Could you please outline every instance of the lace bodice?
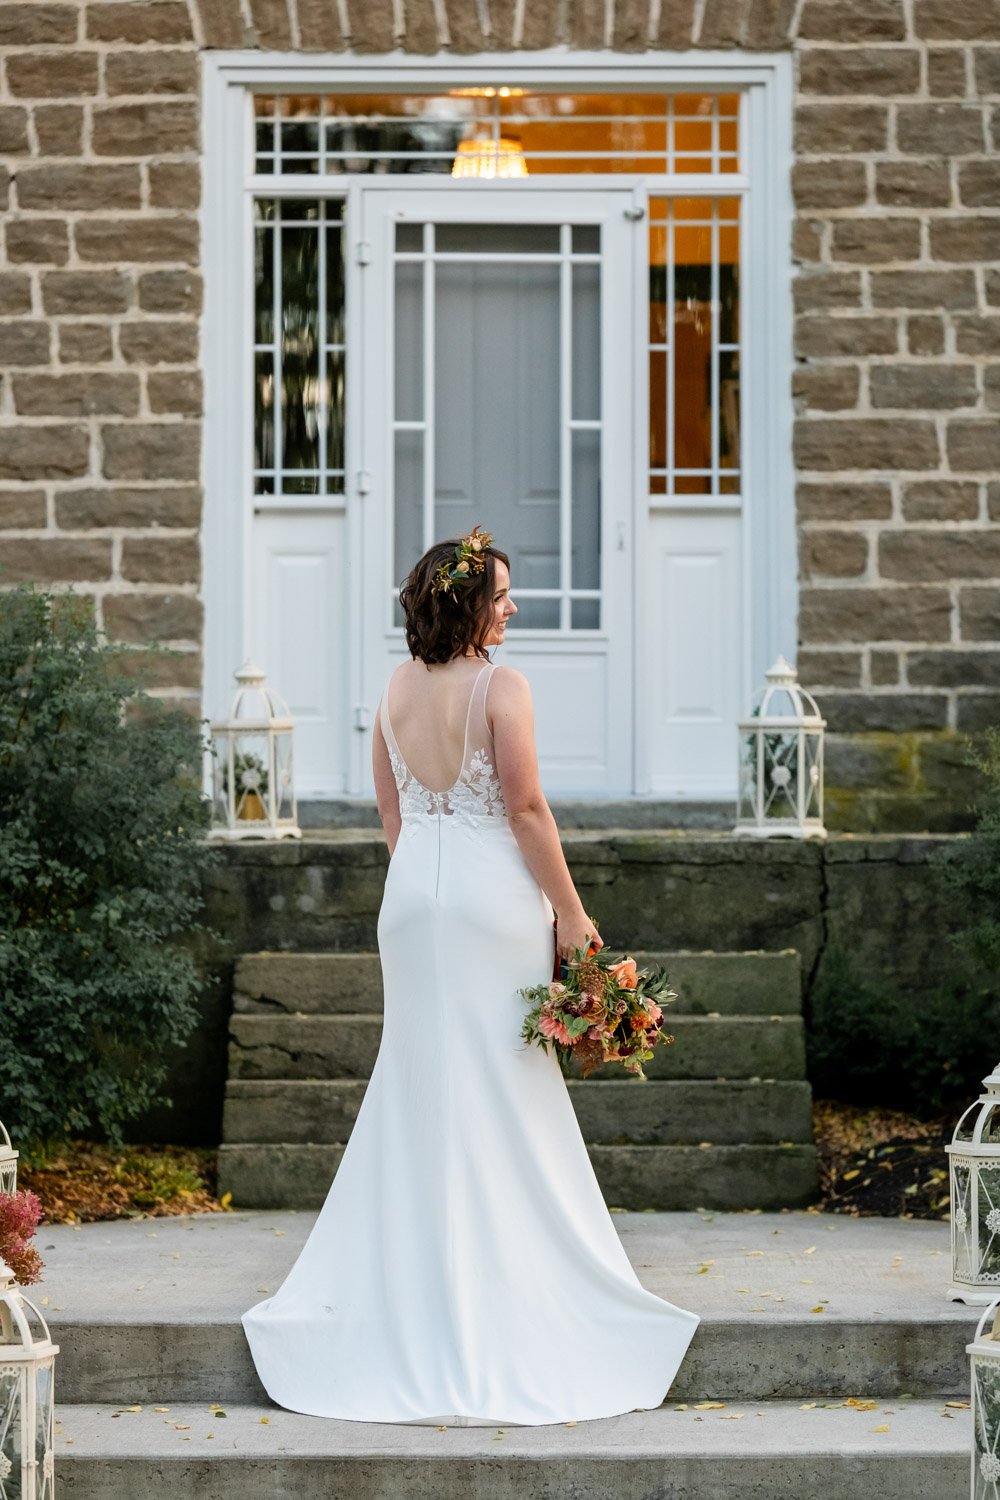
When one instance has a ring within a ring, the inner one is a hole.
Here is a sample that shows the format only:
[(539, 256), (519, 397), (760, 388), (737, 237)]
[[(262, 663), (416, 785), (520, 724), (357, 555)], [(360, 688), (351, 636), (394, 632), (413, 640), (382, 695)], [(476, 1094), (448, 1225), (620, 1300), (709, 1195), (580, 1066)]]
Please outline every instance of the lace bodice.
[(398, 791), (402, 823), (428, 816), (448, 817), (475, 831), (482, 831), (482, 825), (506, 819), (506, 809), (495, 765), (494, 746), (485, 711), (486, 697), (495, 664), (487, 662), (475, 677), (467, 707), (462, 765), (459, 776), (452, 786), (442, 791), (432, 791), (417, 780), (403, 758), (395, 738), (389, 713), (387, 684), (380, 705), (380, 721)]

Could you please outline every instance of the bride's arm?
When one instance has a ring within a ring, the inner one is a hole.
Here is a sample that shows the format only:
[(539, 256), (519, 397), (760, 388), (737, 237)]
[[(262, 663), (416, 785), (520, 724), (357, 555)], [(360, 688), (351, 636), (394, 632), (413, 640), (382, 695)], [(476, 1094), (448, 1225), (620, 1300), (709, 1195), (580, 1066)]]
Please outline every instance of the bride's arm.
[(585, 946), (585, 933), (595, 933), (594, 924), (587, 915), (568, 868), (554, 818), (540, 785), (535, 739), (533, 706), (530, 685), (524, 675), (511, 667), (498, 667), (491, 676), (488, 698), (498, 773), (509, 823), (528, 868), (551, 903), (559, 921), (559, 950), (567, 954), (572, 948)]
[(393, 854), (401, 826), (398, 791), (381, 727), (381, 715), (376, 713), (372, 741), (372, 764), (378, 814), (383, 826), (390, 858)]

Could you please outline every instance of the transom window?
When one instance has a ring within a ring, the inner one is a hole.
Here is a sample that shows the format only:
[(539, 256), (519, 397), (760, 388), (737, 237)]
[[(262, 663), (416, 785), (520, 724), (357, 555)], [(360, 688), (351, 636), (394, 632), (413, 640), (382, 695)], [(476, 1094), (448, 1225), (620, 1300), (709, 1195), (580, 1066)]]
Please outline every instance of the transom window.
[(739, 171), (739, 96), (735, 94), (563, 94), (502, 87), (450, 91), (447, 95), (256, 95), (256, 170), (258, 174), (437, 173), (448, 175), (527, 175), (582, 172), (731, 174)]

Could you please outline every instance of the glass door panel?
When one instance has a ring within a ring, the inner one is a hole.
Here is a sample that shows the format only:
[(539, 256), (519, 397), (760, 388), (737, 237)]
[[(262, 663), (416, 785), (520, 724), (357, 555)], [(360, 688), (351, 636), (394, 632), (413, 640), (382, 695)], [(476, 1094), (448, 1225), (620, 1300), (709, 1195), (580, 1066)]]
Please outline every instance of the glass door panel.
[[(540, 762), (557, 767), (564, 785), (590, 791), (631, 788), (629, 738), (601, 712), (612, 680), (618, 689), (630, 680), (630, 610), (608, 608), (609, 585), (621, 602), (627, 597), (628, 556), (624, 540), (632, 514), (631, 437), (634, 362), (629, 291), (634, 230), (628, 191), (585, 194), (465, 187), (446, 193), (368, 188), (359, 191), (371, 264), (361, 280), (367, 392), (360, 417), (372, 498), (366, 501), (366, 578), (374, 583), (377, 550), (384, 560), (380, 615), (369, 635), (382, 644), (371, 655), (372, 706), (393, 663), (405, 655), (398, 587), (418, 556), (434, 542), (483, 526), (510, 557), (514, 615), (502, 656), (553, 695), (546, 744), (545, 707), (540, 710)], [(599, 703), (582, 732), (554, 709), (568, 695), (593, 698)], [(609, 504), (615, 508), (617, 547), (608, 553)]]

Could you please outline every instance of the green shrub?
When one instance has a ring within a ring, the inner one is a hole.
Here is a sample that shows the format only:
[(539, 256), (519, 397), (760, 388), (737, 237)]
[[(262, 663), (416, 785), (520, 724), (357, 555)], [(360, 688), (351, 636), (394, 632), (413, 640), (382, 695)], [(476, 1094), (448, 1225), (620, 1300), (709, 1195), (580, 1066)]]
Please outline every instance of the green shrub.
[[(957, 950), (995, 974), (1000, 973), (1000, 728), (988, 728), (978, 747), (970, 743), (967, 762), (981, 773), (981, 801), (971, 810), (978, 815), (972, 834), (946, 846), (934, 860), (946, 887), (966, 914), (966, 921), (949, 935)], [(992, 1044), (1000, 1044), (999, 1036)]]
[(1000, 1036), (1000, 994), (997, 986), (978, 981), (973, 973), (957, 967), (954, 982), (916, 1000), (896, 992), (890, 983), (861, 972), (849, 952), (833, 946), (824, 954), (811, 993), (807, 1037), (808, 1073), (815, 1095), (858, 1105), (901, 1109), (923, 1118), (934, 1118), (967, 1103), (980, 1091), (980, 1082), (1000, 1054), (993, 1055)]
[(197, 1021), (197, 996), (203, 986), (193, 958), (178, 941), (194, 931), (212, 937), (198, 920), (201, 872), (215, 855), (202, 842), (210, 813), (200, 791), (201, 737), (189, 715), (147, 697), (129, 669), (128, 650), (102, 641), (85, 599), (22, 587), (0, 593), (0, 1058), (0, 1115), (24, 1143), (102, 1132), (113, 1145), (122, 1143), (122, 1126), (162, 1098), (165, 1047), (184, 1043)]

